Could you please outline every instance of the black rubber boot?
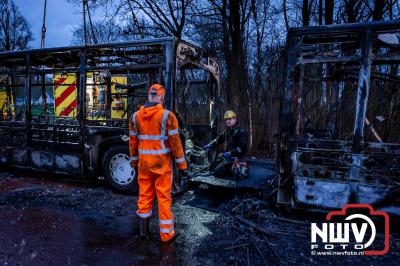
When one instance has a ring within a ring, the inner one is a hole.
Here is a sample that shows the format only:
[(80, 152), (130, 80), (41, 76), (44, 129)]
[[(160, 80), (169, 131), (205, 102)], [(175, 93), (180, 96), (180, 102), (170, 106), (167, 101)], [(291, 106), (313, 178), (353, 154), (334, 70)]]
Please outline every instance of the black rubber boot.
[(140, 221), (140, 238), (143, 239), (149, 239), (150, 237), (150, 218), (141, 218)]

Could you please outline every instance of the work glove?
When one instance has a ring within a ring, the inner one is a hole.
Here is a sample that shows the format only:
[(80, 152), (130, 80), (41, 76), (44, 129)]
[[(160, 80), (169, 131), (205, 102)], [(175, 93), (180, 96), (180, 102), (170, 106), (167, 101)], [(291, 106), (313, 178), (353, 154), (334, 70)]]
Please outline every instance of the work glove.
[(233, 159), (232, 158), (231, 153), (229, 152), (224, 152), (223, 155), (224, 159), (229, 160)]
[(211, 150), (212, 146), (211, 143), (208, 144), (203, 147), (203, 149), (207, 151)]

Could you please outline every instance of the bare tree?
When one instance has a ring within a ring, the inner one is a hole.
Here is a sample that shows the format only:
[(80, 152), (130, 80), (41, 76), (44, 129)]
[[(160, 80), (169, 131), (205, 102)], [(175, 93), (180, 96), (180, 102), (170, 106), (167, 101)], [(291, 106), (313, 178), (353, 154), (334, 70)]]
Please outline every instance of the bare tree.
[(346, 23), (353, 23), (361, 21), (363, 21), (368, 18), (368, 16), (366, 16), (365, 8), (366, 10), (365, 2), (362, 0), (346, 0), (342, 2), (341, 10), (342, 8), (341, 15), (341, 20)]
[(283, 0), (283, 13), (284, 19), (286, 30), (286, 32), (289, 28), (289, 24), (287, 12), (287, 1), (285, 0)]
[[(92, 29), (86, 33), (88, 40), (96, 40), (96, 43), (105, 43), (121, 41), (126, 39), (121, 26), (116, 24), (114, 21), (93, 21), (92, 24)], [(84, 30), (83, 24), (80, 25), (73, 30), (73, 37), (72, 44), (76, 45), (80, 45), (84, 44), (85, 35)], [(93, 38), (93, 33), (97, 37)]]
[(20, 13), (18, 8), (12, 0), (0, 0), (0, 14), (1, 12), (0, 21), (0, 51), (7, 51), (27, 49), (29, 42), (33, 39), (29, 24), (24, 17)]
[(395, 16), (392, 15), (397, 12), (398, 16), (396, 16), (397, 18), (397, 20), (400, 16), (400, 10), (399, 1), (397, 0), (388, 0), (387, 3), (388, 14), (388, 18), (391, 20), (395, 19)]
[[(128, 0), (121, 3), (128, 7), (132, 14), (132, 19), (136, 24), (140, 21), (136, 18), (141, 15), (145, 17), (150, 23), (144, 28), (140, 30), (144, 31), (151, 30), (156, 30), (165, 35), (172, 35), (181, 40), (185, 25), (187, 12), (189, 6), (193, 0)], [(142, 25), (138, 24), (135, 26), (139, 27)]]
[(243, 99), (246, 99), (245, 91), (248, 85), (246, 51), (244, 50), (245, 44), (245, 35), (247, 22), (249, 18), (250, 12), (249, 5), (251, 1), (243, 0), (239, 1), (235, 0), (225, 0), (219, 1), (209, 0), (211, 4), (217, 8), (217, 15), (221, 17), (223, 41), (224, 58), (227, 66), (227, 85), (229, 89), (227, 92), (227, 101), (231, 104), (233, 109), (237, 109), (241, 106), (243, 106)]

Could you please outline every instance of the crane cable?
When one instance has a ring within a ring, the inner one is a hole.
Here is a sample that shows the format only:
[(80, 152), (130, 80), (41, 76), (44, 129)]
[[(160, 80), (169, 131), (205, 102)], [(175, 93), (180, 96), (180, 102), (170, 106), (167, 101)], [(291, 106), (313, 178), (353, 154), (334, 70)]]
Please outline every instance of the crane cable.
[[(41, 114), (44, 115), (48, 114), (47, 113), (47, 100), (46, 87), (45, 74), (41, 74), (41, 88), (42, 106), (42, 110)], [(46, 26), (46, 14), (47, 0), (45, 0), (44, 3), (43, 20), (41, 34), (41, 48), (45, 48), (45, 44)]]
[(97, 43), (97, 39), (96, 38), (94, 29), (92, 19), (90, 12), (89, 6), (88, 4), (88, 0), (86, 0), (86, 10), (88, 15), (90, 28), (91, 28), (91, 31), (93, 42), (94, 43), (96, 44)]
[(46, 12), (47, 0), (44, 1), (44, 6), (43, 21), (41, 35), (41, 48), (44, 48), (45, 46), (45, 42), (46, 26), (45, 22), (46, 18)]

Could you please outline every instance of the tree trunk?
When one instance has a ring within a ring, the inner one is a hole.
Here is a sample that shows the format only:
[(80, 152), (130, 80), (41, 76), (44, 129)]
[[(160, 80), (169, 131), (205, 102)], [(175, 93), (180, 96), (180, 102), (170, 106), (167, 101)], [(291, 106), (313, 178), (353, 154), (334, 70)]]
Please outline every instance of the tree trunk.
[(309, 6), (309, 1), (307, 0), (303, 0), (302, 9), (302, 25), (305, 26), (309, 26), (310, 17)]
[(322, 25), (323, 23), (323, 0), (319, 0), (319, 6), (318, 4), (319, 8), (318, 17), (319, 25)]
[(333, 20), (334, 6), (334, 0), (325, 0), (325, 23), (326, 25), (333, 24)]
[(383, 19), (383, 11), (385, 4), (385, 0), (374, 0), (373, 20), (374, 21), (378, 21)]
[[(231, 104), (227, 107), (237, 112), (240, 106), (245, 106), (247, 103), (246, 98), (246, 91), (248, 82), (248, 78), (246, 64), (246, 55), (243, 46), (244, 42), (243, 37), (243, 30), (241, 26), (240, 5), (242, 1), (233, 0), (229, 0), (229, 6), (227, 5), (227, 1), (225, 0), (222, 2), (226, 12), (222, 21), (224, 25), (224, 45), (225, 49), (224, 50), (227, 66), (227, 102)], [(242, 119), (246, 118), (246, 114), (239, 113), (238, 116)], [(229, 12), (229, 16), (227, 16), (228, 10)]]

